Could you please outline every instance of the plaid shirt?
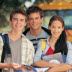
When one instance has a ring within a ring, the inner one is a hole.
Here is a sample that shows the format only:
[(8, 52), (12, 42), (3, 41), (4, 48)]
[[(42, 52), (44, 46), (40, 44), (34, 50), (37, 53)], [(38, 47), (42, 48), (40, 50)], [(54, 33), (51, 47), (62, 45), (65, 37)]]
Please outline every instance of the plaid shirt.
[[(26, 64), (30, 65), (33, 64), (34, 51), (34, 48), (32, 42), (30, 42), (22, 33), (22, 42), (21, 49), (22, 53), (21, 56), (22, 54), (21, 64)], [(1, 58), (3, 47), (3, 41), (0, 35), (0, 60), (1, 62)], [(7, 63), (6, 60), (6, 58), (4, 62)], [(1, 35), (5, 34), (7, 33), (4, 33)], [(11, 70), (10, 72), (12, 72)]]

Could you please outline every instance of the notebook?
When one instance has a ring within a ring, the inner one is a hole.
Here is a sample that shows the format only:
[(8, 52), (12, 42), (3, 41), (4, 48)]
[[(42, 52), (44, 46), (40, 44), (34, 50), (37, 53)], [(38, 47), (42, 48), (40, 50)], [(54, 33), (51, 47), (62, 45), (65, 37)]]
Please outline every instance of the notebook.
[(54, 54), (48, 55), (44, 55), (42, 56), (42, 60), (52, 63), (59, 63), (57, 64), (63, 63), (63, 59), (61, 53), (56, 53)]

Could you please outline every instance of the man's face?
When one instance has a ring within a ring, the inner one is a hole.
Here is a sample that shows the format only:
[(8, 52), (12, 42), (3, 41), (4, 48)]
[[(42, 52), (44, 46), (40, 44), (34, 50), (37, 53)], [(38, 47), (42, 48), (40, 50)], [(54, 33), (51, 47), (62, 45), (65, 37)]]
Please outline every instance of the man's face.
[(41, 23), (43, 20), (44, 19), (40, 17), (40, 13), (38, 12), (34, 12), (36, 13), (31, 13), (29, 16), (29, 20), (30, 28), (34, 30), (39, 30), (37, 29), (41, 28)]
[(26, 20), (25, 22), (26, 18), (24, 15), (23, 15), (19, 13), (15, 13), (17, 14), (14, 14), (11, 21), (10, 22), (12, 26), (12, 30), (18, 31), (22, 31), (25, 25), (26, 25)]

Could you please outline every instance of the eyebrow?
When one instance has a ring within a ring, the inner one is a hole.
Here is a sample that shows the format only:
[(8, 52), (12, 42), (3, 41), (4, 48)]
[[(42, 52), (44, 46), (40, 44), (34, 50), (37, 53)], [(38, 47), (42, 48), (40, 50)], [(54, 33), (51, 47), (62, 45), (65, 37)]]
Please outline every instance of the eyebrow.
[[(20, 20), (24, 20), (22, 17)], [(15, 19), (19, 19), (17, 18), (12, 18)]]
[[(35, 17), (33, 18), (40, 18), (37, 16)], [(28, 17), (31, 18), (33, 17)]]
[(14, 18), (12, 19), (16, 19), (18, 18)]

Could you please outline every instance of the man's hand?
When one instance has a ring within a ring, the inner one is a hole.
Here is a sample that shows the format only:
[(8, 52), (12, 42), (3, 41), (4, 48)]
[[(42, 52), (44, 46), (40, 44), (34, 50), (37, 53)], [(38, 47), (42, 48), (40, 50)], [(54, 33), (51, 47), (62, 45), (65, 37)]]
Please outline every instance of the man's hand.
[(15, 63), (11, 63), (10, 65), (9, 63), (9, 67), (16, 70), (22, 70), (25, 66), (24, 65), (20, 65)]

